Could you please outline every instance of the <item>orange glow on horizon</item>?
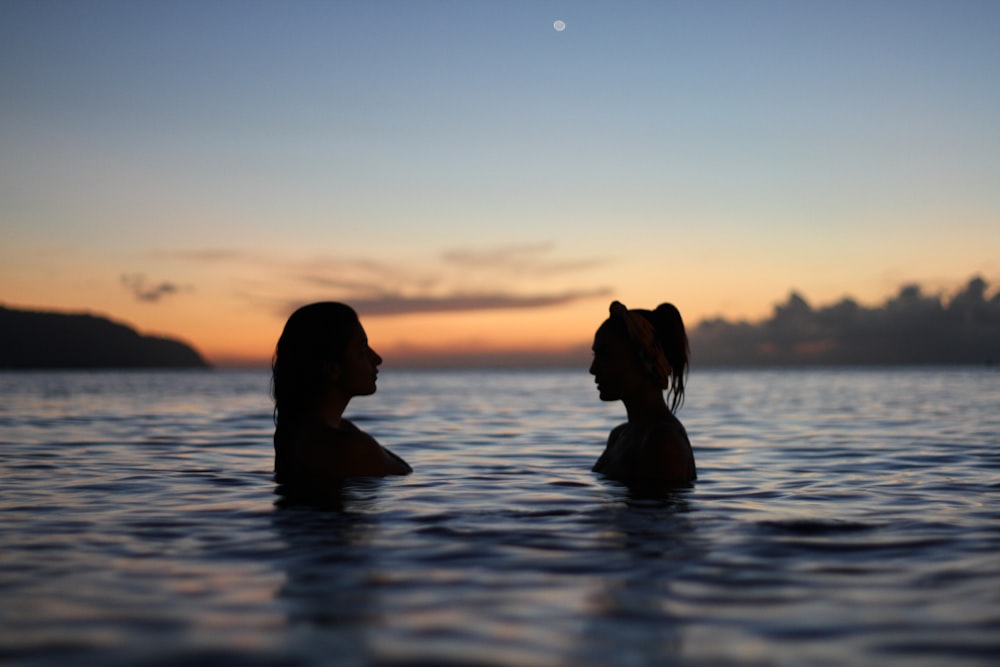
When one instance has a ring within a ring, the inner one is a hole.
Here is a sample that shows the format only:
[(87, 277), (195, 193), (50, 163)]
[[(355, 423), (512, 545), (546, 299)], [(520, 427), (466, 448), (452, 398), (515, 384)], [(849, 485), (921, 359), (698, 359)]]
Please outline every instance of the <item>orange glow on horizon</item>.
[[(590, 340), (594, 329), (601, 321), (601, 315), (594, 316), (595, 308), (584, 307), (579, 314), (565, 307), (554, 312), (532, 311), (494, 311), (474, 313), (438, 313), (385, 317), (360, 317), (372, 346), (386, 361), (386, 365), (419, 365), (431, 360), (448, 365), (449, 359), (473, 364), (487, 362), (493, 357), (522, 361), (531, 365), (547, 362), (560, 363), (589, 354)], [(188, 331), (193, 332), (185, 341), (196, 347), (211, 364), (222, 366), (268, 366), (284, 322), (276, 318), (247, 317), (246, 323), (220, 330), (193, 321)]]

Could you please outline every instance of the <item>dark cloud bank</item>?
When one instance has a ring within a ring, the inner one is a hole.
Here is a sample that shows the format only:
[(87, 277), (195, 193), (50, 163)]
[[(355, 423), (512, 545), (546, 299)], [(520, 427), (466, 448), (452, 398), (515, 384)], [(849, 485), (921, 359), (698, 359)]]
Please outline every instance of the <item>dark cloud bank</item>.
[[(979, 365), (1000, 362), (1000, 292), (989, 298), (987, 282), (976, 277), (951, 297), (924, 294), (919, 285), (906, 285), (880, 306), (866, 307), (848, 298), (829, 306), (814, 307), (794, 291), (785, 302), (776, 306), (770, 318), (756, 322), (732, 322), (721, 318), (704, 320), (689, 328), (693, 368), (720, 367), (792, 367), (849, 365), (864, 366), (955, 364)], [(430, 368), (574, 367), (586, 371), (591, 355), (589, 342), (562, 350), (536, 351), (432, 351), (424, 350), (398, 351), (390, 361), (393, 367)]]
[(907, 285), (878, 307), (865, 307), (848, 298), (826, 307), (815, 308), (794, 291), (785, 302), (776, 306), (770, 318), (756, 323), (732, 322), (722, 319), (704, 320), (690, 331), (693, 366), (788, 366), (942, 364), (991, 364), (1000, 361), (1000, 292), (987, 297), (988, 284), (977, 276), (948, 300), (940, 295), (925, 295), (918, 285)]

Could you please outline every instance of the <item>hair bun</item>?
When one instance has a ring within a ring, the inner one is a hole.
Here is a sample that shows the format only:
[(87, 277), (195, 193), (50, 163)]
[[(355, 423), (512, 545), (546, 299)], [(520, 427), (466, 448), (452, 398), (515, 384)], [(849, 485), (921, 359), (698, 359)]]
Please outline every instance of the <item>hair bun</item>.
[(661, 314), (671, 314), (669, 315), (678, 314), (679, 316), (679, 311), (673, 304), (666, 302), (660, 304), (655, 308), (654, 312)]

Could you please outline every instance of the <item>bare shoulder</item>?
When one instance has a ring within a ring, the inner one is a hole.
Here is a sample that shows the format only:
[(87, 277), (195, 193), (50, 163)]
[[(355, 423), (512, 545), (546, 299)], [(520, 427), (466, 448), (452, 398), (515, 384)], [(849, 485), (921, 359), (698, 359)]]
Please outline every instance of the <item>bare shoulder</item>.
[(675, 418), (658, 421), (648, 428), (645, 435), (645, 444), (655, 446), (682, 447), (690, 448), (690, 442), (686, 430), (683, 426), (680, 421)]
[(623, 431), (627, 425), (623, 423), (613, 429), (610, 433), (604, 450), (590, 470), (608, 475), (616, 462), (616, 458), (620, 458), (620, 454), (616, 450), (615, 445), (619, 436)]
[(345, 419), (340, 428), (325, 428), (310, 429), (297, 441), (296, 454), (302, 471), (308, 474), (334, 477), (403, 475), (412, 472), (412, 468), (402, 459), (382, 446), (372, 437)]
[(619, 425), (613, 428), (609, 434), (607, 443), (609, 446), (615, 443), (622, 434), (628, 427), (628, 422)]
[(678, 419), (670, 418), (651, 425), (645, 433), (640, 445), (641, 457), (651, 471), (658, 471), (655, 476), (678, 480), (690, 481), (696, 479), (696, 471), (693, 452), (686, 430)]
[(344, 434), (344, 447), (351, 459), (351, 466), (357, 466), (358, 469), (376, 471), (367, 473), (359, 472), (353, 474), (386, 475), (407, 474), (412, 472), (412, 468), (400, 457), (379, 443), (372, 436), (357, 428), (352, 422), (347, 422), (349, 428)]

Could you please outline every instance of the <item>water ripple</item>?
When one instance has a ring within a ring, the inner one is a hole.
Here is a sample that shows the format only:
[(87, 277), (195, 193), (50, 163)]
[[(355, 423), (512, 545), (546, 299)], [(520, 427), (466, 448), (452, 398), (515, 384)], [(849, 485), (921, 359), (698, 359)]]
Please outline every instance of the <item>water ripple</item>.
[(631, 488), (588, 472), (611, 426), (623, 419), (620, 406), (599, 403), (584, 372), (384, 373), (377, 396), (358, 401), (355, 420), (410, 461), (417, 473), (405, 478), (353, 481), (308, 498), (282, 496), (272, 482), (271, 414), (265, 373), (0, 373), (0, 596), (0, 657), (10, 665), (328, 664), (332, 656), (344, 665), (594, 665), (991, 664), (1000, 650), (999, 562), (1000, 374), (986, 369), (707, 372), (693, 375), (683, 417), (695, 447), (701, 479), (689, 490)]

